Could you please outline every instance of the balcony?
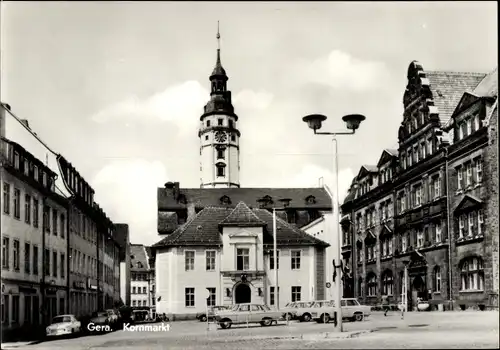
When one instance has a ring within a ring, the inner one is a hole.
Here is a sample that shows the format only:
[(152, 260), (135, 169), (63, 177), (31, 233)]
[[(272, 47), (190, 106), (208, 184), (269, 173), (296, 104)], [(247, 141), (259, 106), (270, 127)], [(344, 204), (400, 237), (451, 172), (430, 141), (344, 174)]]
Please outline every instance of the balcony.
[(229, 277), (234, 281), (238, 282), (245, 281), (251, 282), (252, 280), (259, 279), (259, 277), (263, 277), (266, 276), (266, 272), (262, 270), (238, 270), (234, 271), (221, 271), (222, 276), (225, 277)]

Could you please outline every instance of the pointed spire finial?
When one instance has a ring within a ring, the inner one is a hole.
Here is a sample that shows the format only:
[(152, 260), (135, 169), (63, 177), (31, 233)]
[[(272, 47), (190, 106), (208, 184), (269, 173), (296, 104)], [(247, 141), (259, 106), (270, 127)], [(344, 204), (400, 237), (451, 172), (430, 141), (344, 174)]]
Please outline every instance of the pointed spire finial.
[(218, 45), (218, 50), (220, 50), (220, 37), (219, 26), (219, 22), (218, 20), (217, 32), (216, 39), (217, 37)]

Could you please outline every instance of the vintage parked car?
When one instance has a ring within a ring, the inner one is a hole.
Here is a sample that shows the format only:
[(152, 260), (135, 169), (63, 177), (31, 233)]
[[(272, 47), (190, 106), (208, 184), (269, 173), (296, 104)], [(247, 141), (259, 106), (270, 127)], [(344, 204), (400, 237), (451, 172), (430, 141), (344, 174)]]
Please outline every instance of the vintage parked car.
[(105, 330), (108, 328), (103, 326), (108, 326), (111, 331), (115, 325), (116, 324), (112, 322), (111, 316), (105, 311), (101, 311), (103, 312), (94, 312), (91, 317), (89, 324), (91, 324), (93, 327), (98, 326), (97, 329), (101, 330)]
[(314, 302), (311, 301), (307, 302), (294, 302), (287, 304), (282, 310), (284, 319), (288, 314), (288, 318), (300, 320), (302, 322), (309, 322), (311, 319), (311, 314), (312, 310), (311, 309)]
[(46, 335), (49, 337), (61, 336), (66, 335), (75, 335), (81, 332), (81, 325), (80, 321), (78, 321), (74, 315), (61, 315), (54, 317), (50, 325), (46, 329)]
[(282, 312), (280, 311), (273, 310), (264, 304), (236, 304), (229, 310), (220, 311), (215, 314), (215, 319), (222, 329), (226, 329), (230, 328), (232, 324), (258, 323), (262, 326), (271, 326), (273, 322), (276, 322), (281, 319)]
[(356, 298), (346, 298), (341, 300), (342, 312), (342, 317), (354, 321), (362, 321), (366, 317), (370, 316), (371, 312), (371, 307), (366, 305), (361, 305)]
[(206, 312), (204, 312), (206, 311), (197, 313), (196, 318), (197, 319), (202, 322), (207, 322), (207, 316), (209, 320), (214, 319), (215, 313), (221, 311), (228, 310), (231, 308), (228, 306), (213, 306), (208, 309), (208, 316)]
[(118, 323), (119, 319), (119, 313), (116, 311), (112, 309), (109, 309), (105, 311), (108, 313), (108, 316), (112, 325), (114, 325)]
[(336, 321), (336, 311), (334, 307), (334, 301), (316, 301), (311, 304), (310, 308), (311, 312), (311, 318), (319, 323), (327, 323), (331, 320)]

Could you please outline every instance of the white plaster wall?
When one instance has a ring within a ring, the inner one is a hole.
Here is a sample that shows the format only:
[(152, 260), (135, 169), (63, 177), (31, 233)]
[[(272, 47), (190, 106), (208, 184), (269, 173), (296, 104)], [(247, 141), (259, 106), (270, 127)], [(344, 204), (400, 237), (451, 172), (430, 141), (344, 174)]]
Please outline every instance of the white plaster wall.
[[(223, 243), (222, 260), (222, 271), (236, 271), (236, 251), (237, 247), (246, 248), (250, 249), (249, 255), (250, 259), (249, 264), (250, 270), (264, 270), (263, 245), (263, 236), (262, 227), (225, 227), (222, 236)], [(253, 234), (256, 237), (252, 237)]]
[[(278, 273), (279, 295), (279, 306), (284, 307), (287, 303), (291, 301), (292, 296), (292, 286), (301, 286), (301, 299), (305, 301), (314, 300), (316, 279), (315, 274), (315, 251), (313, 247), (278, 247), (279, 252), (279, 266)], [(270, 287), (276, 285), (275, 270), (269, 270), (270, 255), (266, 255), (266, 270), (267, 272), (265, 296), (266, 294), (266, 303), (270, 304)], [(301, 250), (301, 265), (299, 270), (292, 270), (291, 265), (291, 250)]]

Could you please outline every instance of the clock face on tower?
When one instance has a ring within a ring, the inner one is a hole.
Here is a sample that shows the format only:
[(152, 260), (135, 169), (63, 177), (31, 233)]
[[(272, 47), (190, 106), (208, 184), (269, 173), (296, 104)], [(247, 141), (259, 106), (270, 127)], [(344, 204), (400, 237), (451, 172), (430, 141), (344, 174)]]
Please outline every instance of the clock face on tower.
[(218, 142), (225, 142), (227, 140), (227, 136), (225, 132), (219, 131), (217, 132), (216, 132), (215, 136), (215, 140)]

